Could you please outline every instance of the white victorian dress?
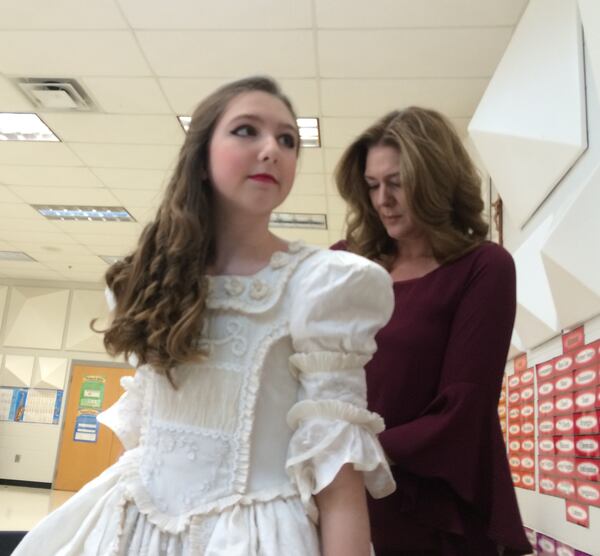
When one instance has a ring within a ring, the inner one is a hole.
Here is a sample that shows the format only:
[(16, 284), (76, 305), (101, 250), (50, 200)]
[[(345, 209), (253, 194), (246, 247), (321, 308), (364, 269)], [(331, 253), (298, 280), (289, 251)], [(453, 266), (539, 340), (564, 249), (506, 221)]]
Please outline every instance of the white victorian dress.
[(126, 449), (124, 456), (31, 530), (16, 550), (13, 556), (103, 556), (116, 555), (183, 556), (319, 556), (318, 513), (313, 496), (327, 486), (346, 462), (363, 472), (366, 485), (373, 497), (385, 497), (396, 488), (376, 435), (385, 428), (381, 417), (367, 410), (364, 366), (376, 350), (374, 335), (388, 321), (394, 305), (390, 276), (382, 268), (358, 256), (291, 243), (288, 251), (275, 253), (269, 265), (253, 276), (211, 276), (206, 325), (198, 344), (210, 353), (204, 361), (175, 368), (176, 389), (147, 365), (138, 366), (135, 376), (122, 379), (126, 393), (98, 419), (116, 433)]

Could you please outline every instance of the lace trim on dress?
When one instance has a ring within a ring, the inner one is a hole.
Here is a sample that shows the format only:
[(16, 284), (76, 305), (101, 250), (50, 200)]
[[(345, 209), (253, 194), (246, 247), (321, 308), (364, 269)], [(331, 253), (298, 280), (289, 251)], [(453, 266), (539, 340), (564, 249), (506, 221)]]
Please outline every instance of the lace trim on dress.
[(274, 253), (268, 266), (253, 276), (209, 276), (209, 293), (207, 299), (207, 309), (231, 309), (246, 313), (260, 313), (268, 310), (275, 305), (280, 298), (289, 279), (300, 262), (311, 254), (317, 252), (318, 248), (308, 246), (301, 242), (293, 242), (289, 244), (287, 253), (279, 251)]
[(380, 498), (391, 494), (395, 489), (395, 483), (384, 453), (375, 436), (368, 426), (356, 424), (345, 420), (316, 417), (302, 422), (292, 438), (290, 443), (286, 465), (286, 471), (298, 488), (303, 503), (310, 518), (316, 523), (318, 519), (318, 510), (312, 497), (333, 481), (344, 464), (352, 463), (357, 471), (363, 472), (365, 485), (373, 497)]
[(246, 490), (250, 466), (250, 439), (254, 422), (254, 410), (260, 385), (260, 374), (268, 351), (275, 342), (289, 334), (289, 327), (287, 323), (282, 323), (271, 328), (270, 332), (262, 340), (254, 358), (254, 363), (250, 372), (245, 375), (242, 390), (245, 394), (242, 401), (243, 405), (240, 418), (240, 426), (233, 437), (234, 452), (236, 459), (235, 468), (235, 475), (232, 486), (235, 492), (242, 493)]

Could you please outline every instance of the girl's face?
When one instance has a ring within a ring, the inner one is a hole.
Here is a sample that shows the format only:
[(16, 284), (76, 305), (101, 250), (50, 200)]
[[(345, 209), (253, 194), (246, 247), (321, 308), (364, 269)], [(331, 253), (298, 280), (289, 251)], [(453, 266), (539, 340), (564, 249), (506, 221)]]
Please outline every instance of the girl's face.
[(295, 119), (283, 102), (274, 96), (264, 92), (254, 91), (240, 94), (231, 101), (216, 124), (209, 147), (209, 170), (218, 209), (232, 213), (265, 216), (282, 203), (290, 192), (295, 175), (299, 140)]
[(386, 145), (375, 145), (368, 150), (366, 161), (364, 177), (367, 184), (370, 200), (389, 236), (394, 239), (399, 240), (419, 237), (422, 235), (413, 219), (406, 197), (406, 193), (400, 182), (400, 153), (396, 148)]

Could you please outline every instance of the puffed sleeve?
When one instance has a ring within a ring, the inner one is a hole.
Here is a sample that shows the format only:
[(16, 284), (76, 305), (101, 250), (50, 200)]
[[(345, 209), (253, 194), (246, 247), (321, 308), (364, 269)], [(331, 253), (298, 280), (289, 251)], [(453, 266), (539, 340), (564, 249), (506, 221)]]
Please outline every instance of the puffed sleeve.
[[(98, 422), (111, 429), (118, 437), (126, 450), (131, 449), (137, 446), (139, 442), (144, 394), (148, 380), (147, 373), (143, 368), (138, 368), (134, 376), (122, 377), (120, 381), (121, 385), (125, 391), (115, 403), (97, 417)], [(108, 307), (110, 311), (114, 310), (116, 304), (113, 292), (107, 288), (105, 292)], [(130, 360), (130, 364), (135, 367), (136, 361)]]
[(381, 416), (366, 410), (366, 384), (364, 367), (376, 350), (375, 333), (389, 321), (394, 303), (390, 277), (387, 272), (370, 261), (348, 253), (325, 251), (318, 253), (305, 262), (300, 286), (295, 293), (290, 316), (290, 329), (295, 352), (290, 359), (290, 369), (300, 383), (299, 398), (288, 414), (287, 420), (294, 433), (290, 442), (286, 467), (288, 473), (297, 485), (306, 506), (316, 512), (311, 497), (331, 483), (344, 464), (352, 463), (356, 469), (363, 472), (366, 487), (374, 498), (386, 496), (396, 488), (386, 459), (376, 435), (385, 429)]

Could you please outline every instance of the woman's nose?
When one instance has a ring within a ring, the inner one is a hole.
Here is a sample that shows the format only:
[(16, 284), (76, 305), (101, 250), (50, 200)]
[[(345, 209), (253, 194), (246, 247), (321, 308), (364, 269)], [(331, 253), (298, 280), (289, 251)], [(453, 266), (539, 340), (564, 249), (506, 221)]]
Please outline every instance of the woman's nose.
[(266, 136), (262, 145), (261, 146), (261, 150), (258, 158), (262, 161), (268, 160), (272, 162), (277, 162), (279, 153), (279, 144), (276, 137), (270, 136)]

